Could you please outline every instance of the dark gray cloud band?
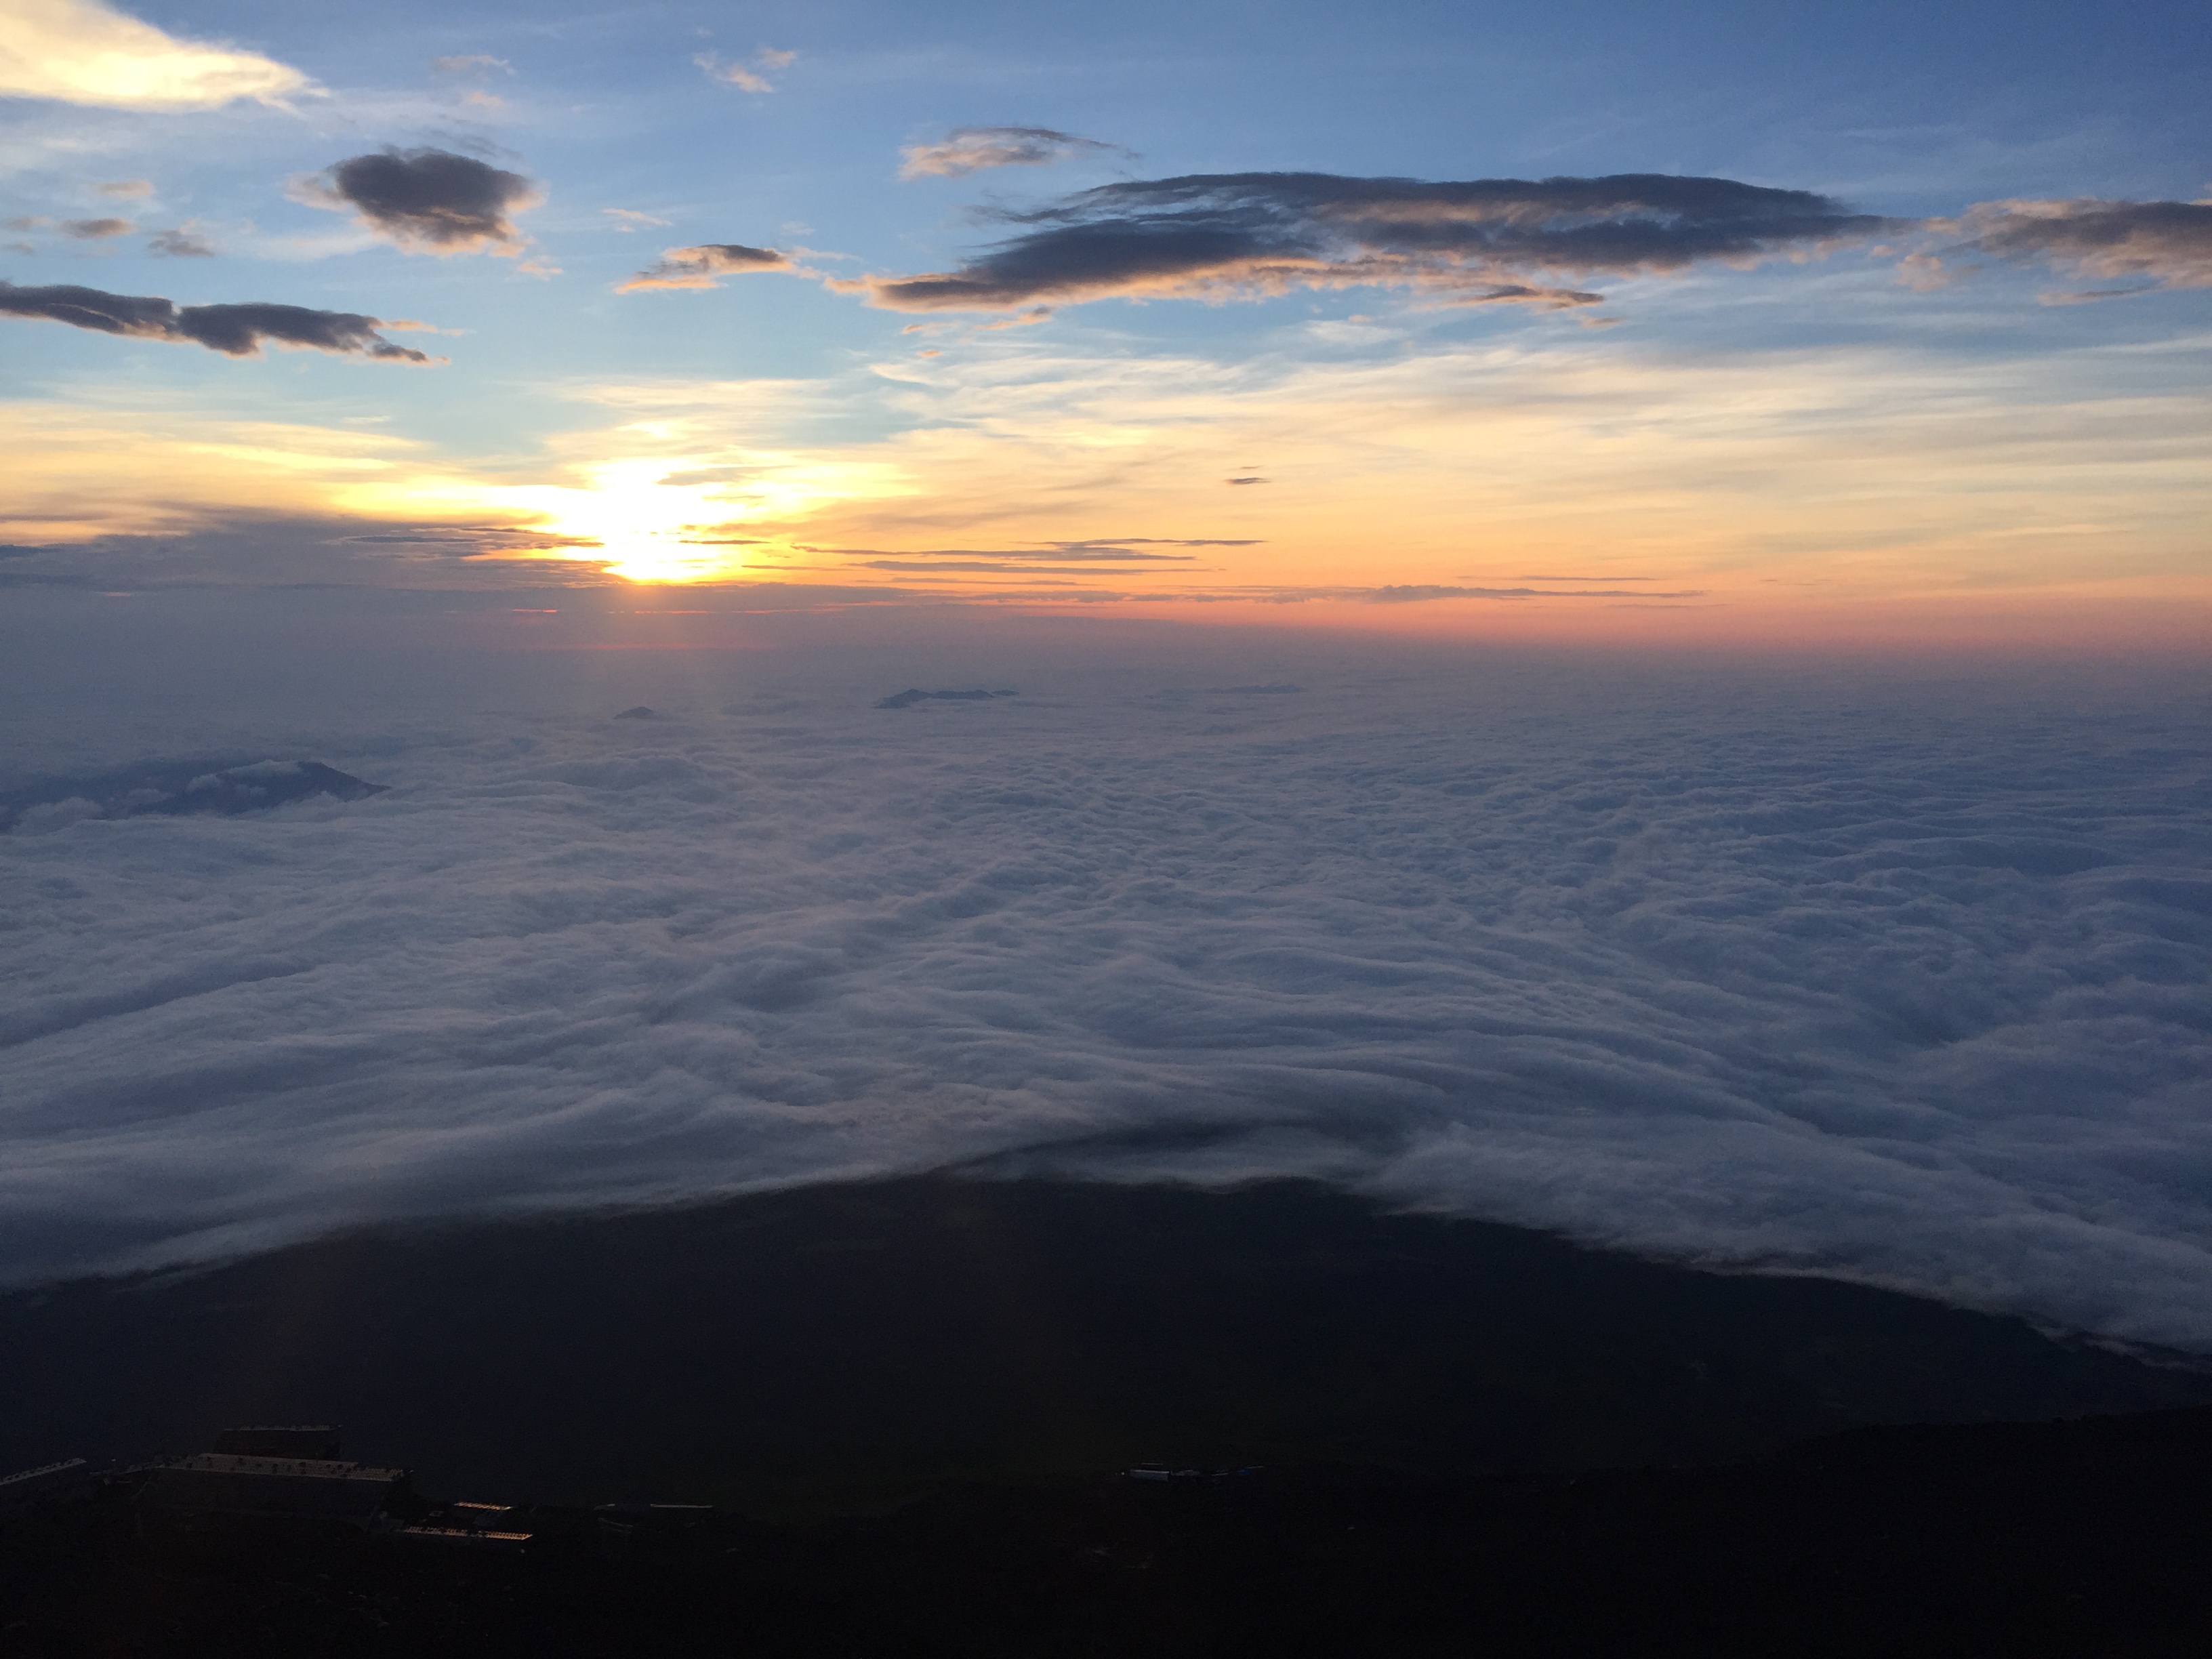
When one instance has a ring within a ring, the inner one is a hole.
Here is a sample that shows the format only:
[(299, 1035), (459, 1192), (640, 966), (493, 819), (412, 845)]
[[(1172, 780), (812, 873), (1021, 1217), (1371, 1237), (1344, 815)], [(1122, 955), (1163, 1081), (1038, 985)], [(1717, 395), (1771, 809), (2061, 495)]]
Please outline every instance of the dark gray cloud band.
[(1653, 175), (1432, 182), (1303, 173), (1254, 173), (1132, 181), (1100, 186), (1036, 211), (1000, 215), (1005, 222), (1030, 228), (952, 271), (832, 281), (830, 286), (890, 309), (985, 311), (1115, 297), (1226, 298), (1375, 283), (1421, 289), (1457, 303), (1513, 302), (1565, 307), (1597, 303), (1601, 296), (1565, 283), (1600, 274), (1620, 276), (1679, 270), (1701, 262), (1805, 254), (1897, 228), (1899, 222), (1851, 212), (1828, 197), (1719, 179)]
[(298, 182), (295, 195), (313, 205), (356, 212), (361, 223), (409, 251), (446, 254), (479, 252), (520, 252), (526, 242), (512, 216), (542, 201), (541, 186), (526, 178), (469, 156), (427, 147), (404, 150), (391, 149), (350, 157), (336, 163), (323, 174)]
[[(1304, 173), (1253, 173), (1126, 181), (1091, 189), (1037, 210), (991, 214), (1017, 233), (950, 271), (825, 279), (827, 287), (895, 311), (1049, 314), (1050, 306), (1112, 298), (1226, 300), (1369, 285), (1412, 289), (1446, 305), (1528, 304), (1551, 310), (1596, 306), (1604, 296), (1578, 284), (1595, 279), (1674, 273), (1703, 264), (1812, 258), (1841, 246), (1888, 236), (1909, 284), (1936, 288), (1960, 278), (1979, 259), (2044, 264), (2067, 275), (2129, 286), (2044, 297), (2063, 301), (2212, 285), (2212, 201), (2016, 200), (1978, 204), (1955, 218), (1918, 220), (1856, 213), (1828, 196), (1722, 179), (1652, 174), (1437, 182)], [(679, 250), (623, 288), (714, 287), (713, 277), (743, 269), (818, 276), (773, 251), (707, 244)], [(1047, 129), (962, 129), (963, 133), (1004, 136), (1006, 147), (1068, 138)], [(932, 149), (921, 172), (972, 171)]]
[(422, 352), (391, 343), (375, 331), (392, 325), (374, 317), (264, 302), (180, 306), (164, 297), (122, 295), (73, 285), (22, 287), (0, 281), (0, 315), (49, 320), (112, 335), (198, 344), (233, 357), (258, 356), (264, 342), (391, 362), (427, 365), (436, 361)]

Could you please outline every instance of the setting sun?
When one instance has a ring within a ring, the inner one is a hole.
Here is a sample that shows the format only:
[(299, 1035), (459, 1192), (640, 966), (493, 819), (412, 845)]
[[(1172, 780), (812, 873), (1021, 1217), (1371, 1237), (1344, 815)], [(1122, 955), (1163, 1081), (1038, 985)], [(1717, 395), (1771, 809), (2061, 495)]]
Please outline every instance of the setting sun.
[(726, 523), (736, 515), (720, 498), (721, 483), (669, 482), (684, 476), (685, 462), (654, 458), (611, 461), (585, 470), (591, 482), (585, 488), (535, 485), (496, 488), (485, 492), (491, 504), (542, 514), (542, 527), (561, 537), (598, 545), (573, 548), (570, 556), (606, 559), (608, 573), (635, 581), (683, 582), (728, 578), (744, 568), (742, 547), (694, 541), (702, 526)]

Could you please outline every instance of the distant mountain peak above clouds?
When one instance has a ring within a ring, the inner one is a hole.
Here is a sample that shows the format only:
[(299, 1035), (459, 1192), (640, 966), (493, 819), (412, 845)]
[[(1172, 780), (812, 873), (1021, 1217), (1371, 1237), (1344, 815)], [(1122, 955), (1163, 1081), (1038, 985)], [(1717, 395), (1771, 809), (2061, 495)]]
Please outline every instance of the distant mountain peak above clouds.
[(241, 815), (323, 795), (349, 802), (383, 792), (386, 786), (373, 784), (319, 762), (267, 760), (225, 767), (201, 760), (142, 763), (88, 777), (41, 780), (0, 795), (0, 828), (21, 833), (42, 833), (90, 818), (113, 819), (149, 815)]
[(917, 688), (909, 689), (878, 700), (872, 706), (878, 708), (895, 709), (910, 708), (928, 701), (939, 700), (959, 702), (986, 702), (994, 698), (1016, 696), (1018, 693), (1012, 690), (923, 690)]

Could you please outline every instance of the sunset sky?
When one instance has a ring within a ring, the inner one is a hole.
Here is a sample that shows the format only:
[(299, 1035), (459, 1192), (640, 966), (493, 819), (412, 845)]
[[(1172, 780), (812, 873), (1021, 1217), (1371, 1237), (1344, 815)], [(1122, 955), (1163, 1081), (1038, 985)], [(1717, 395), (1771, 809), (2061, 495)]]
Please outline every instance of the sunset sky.
[(0, 1281), (209, 1259), (399, 1217), (544, 1212), (951, 1168), (1218, 1183), (1285, 1174), (1677, 1260), (1842, 1275), (2087, 1331), (2212, 1350), (2212, 37), (2191, 5), (574, 5), (0, 0)]
[(1918, 638), (2193, 648), (2206, 641), (2212, 492), (2212, 49), (2183, 4), (1979, 6), (936, 5), (183, 4), (131, 13), (88, 0), (9, 0), (1, 25), (6, 581), (118, 592), (202, 584), (437, 589), (689, 582), (685, 607), (982, 605), (1458, 634), (1790, 641)]

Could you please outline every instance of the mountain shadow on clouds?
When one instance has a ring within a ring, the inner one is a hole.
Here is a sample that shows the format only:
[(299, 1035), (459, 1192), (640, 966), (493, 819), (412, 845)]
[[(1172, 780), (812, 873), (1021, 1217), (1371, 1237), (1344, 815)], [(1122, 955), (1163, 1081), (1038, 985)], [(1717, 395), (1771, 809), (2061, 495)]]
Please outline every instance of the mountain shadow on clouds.
[(386, 787), (370, 783), (318, 761), (269, 761), (215, 768), (204, 761), (144, 763), (90, 777), (43, 780), (0, 796), (0, 830), (36, 834), (87, 819), (116, 819), (148, 815), (240, 815), (321, 796), (352, 802), (383, 792)]

